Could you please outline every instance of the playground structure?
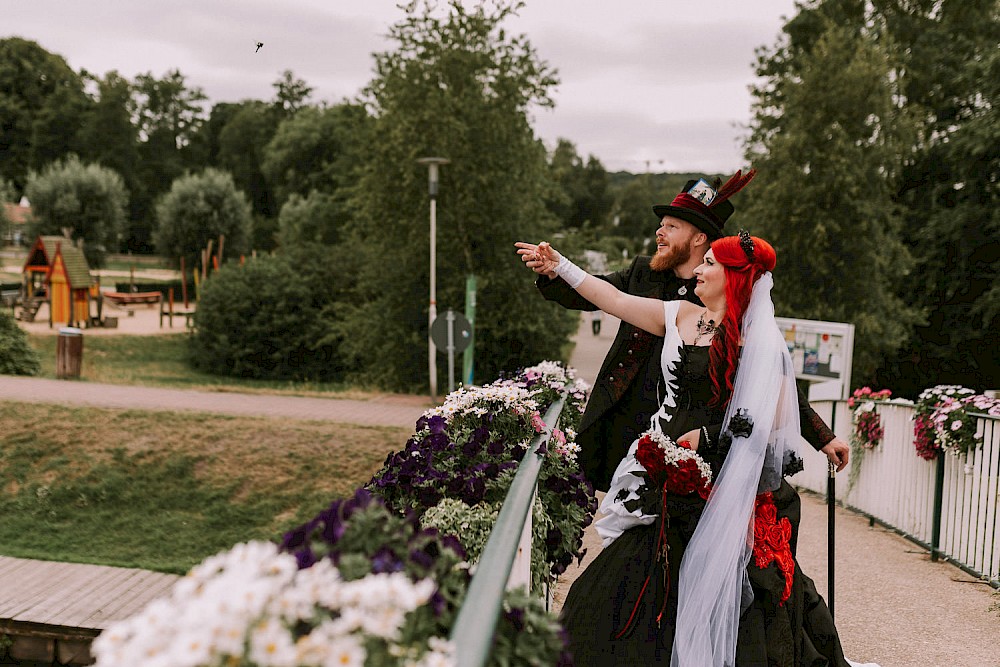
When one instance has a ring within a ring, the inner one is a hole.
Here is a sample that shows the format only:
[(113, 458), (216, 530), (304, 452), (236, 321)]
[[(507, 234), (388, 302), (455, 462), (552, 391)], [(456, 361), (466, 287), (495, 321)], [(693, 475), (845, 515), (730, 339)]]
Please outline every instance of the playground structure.
[(23, 321), (32, 322), (44, 302), (49, 304), (49, 325), (64, 323), (73, 326), (80, 324), (90, 324), (90, 301), (99, 295), (98, 285), (91, 275), (85, 254), (68, 239), (56, 236), (39, 236), (31, 247), (22, 270), (23, 280), (20, 298), (21, 311), (19, 316)]

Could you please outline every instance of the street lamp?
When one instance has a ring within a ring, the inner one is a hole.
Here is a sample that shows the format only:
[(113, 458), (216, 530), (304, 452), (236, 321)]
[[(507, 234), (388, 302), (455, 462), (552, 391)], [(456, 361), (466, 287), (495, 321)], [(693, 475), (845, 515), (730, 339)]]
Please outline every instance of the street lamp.
[(430, 282), (428, 328), (428, 345), (429, 355), (428, 359), (430, 382), (430, 393), (433, 400), (437, 395), (437, 378), (436, 349), (430, 335), (430, 328), (437, 316), (436, 301), (436, 199), (438, 191), (439, 173), (439, 166), (447, 164), (451, 161), (440, 157), (426, 157), (416, 160), (420, 164), (427, 165), (429, 170), (430, 221)]

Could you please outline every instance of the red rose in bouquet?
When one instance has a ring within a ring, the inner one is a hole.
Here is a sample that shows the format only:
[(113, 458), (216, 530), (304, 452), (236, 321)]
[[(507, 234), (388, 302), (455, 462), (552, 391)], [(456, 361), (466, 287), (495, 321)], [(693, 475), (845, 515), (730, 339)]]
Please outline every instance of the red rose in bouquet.
[(689, 448), (678, 444), (664, 434), (654, 431), (648, 431), (640, 437), (635, 455), (636, 459), (645, 469), (649, 478), (656, 486), (663, 487), (666, 491), (679, 495), (687, 495), (697, 492), (705, 495), (712, 477), (711, 469), (697, 453)]

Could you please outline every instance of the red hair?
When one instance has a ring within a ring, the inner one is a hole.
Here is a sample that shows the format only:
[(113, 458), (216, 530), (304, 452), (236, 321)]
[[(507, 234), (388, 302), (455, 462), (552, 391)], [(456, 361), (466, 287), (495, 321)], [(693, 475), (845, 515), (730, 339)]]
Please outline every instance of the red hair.
[(715, 335), (710, 348), (710, 375), (714, 388), (712, 404), (726, 406), (732, 393), (740, 347), (741, 332), (743, 316), (748, 306), (753, 286), (765, 272), (773, 270), (776, 263), (776, 255), (773, 247), (766, 241), (757, 237), (751, 237), (753, 244), (752, 259), (745, 251), (739, 236), (727, 236), (714, 241), (711, 246), (716, 262), (723, 266), (726, 280), (725, 288), (726, 310), (719, 328), (720, 335)]

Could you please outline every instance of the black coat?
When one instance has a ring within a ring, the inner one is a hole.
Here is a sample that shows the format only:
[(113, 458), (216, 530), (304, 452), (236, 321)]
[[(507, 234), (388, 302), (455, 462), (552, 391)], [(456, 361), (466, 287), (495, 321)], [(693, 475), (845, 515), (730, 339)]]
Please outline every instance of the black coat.
[[(597, 490), (608, 489), (615, 469), (634, 439), (648, 428), (650, 418), (660, 406), (657, 388), (661, 376), (660, 361), (663, 339), (623, 321), (597, 377), (581, 421), (577, 441), (581, 448), (580, 457), (581, 469)], [(686, 280), (677, 277), (673, 271), (657, 272), (649, 268), (650, 257), (640, 256), (625, 270), (597, 277), (608, 282), (621, 291), (632, 295), (670, 300), (682, 299), (701, 305), (700, 301), (694, 293), (694, 279)], [(535, 282), (544, 298), (571, 309), (591, 311), (598, 309), (561, 280), (540, 276)], [(800, 392), (800, 420), (803, 437), (818, 451), (835, 436), (813, 410)]]

